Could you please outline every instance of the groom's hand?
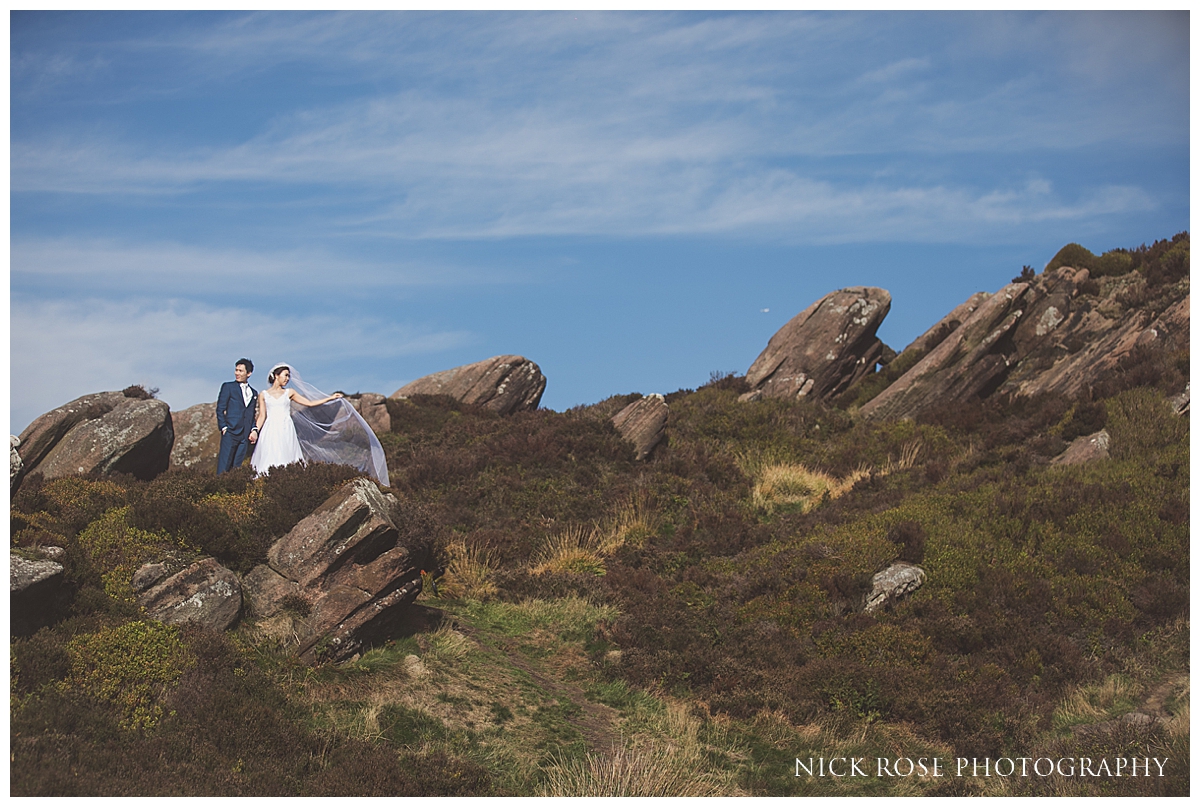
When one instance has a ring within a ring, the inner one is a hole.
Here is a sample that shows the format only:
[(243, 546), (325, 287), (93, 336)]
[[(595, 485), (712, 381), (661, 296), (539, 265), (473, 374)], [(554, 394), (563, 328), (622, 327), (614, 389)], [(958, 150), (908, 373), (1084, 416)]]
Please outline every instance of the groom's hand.
[(252, 429), (248, 436), (248, 441), (252, 444), (256, 443), (258, 435), (257, 429)]

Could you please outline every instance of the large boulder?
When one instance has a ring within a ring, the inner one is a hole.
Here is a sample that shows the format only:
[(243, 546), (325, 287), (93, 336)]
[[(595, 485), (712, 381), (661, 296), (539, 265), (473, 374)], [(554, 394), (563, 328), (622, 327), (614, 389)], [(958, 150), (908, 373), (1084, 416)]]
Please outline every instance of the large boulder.
[(611, 419), (621, 437), (634, 445), (638, 461), (645, 459), (664, 437), (669, 414), (668, 406), (661, 394), (651, 394), (627, 405)]
[(172, 413), (172, 423), (175, 437), (170, 456), (170, 468), (194, 468), (209, 470), (216, 468), (220, 445), (220, 433), (216, 418), (216, 404), (214, 402), (195, 405), (184, 410)]
[(752, 389), (744, 398), (771, 397), (792, 398), (810, 396), (820, 399), (832, 398), (872, 371), (886, 348), (876, 336), (876, 331), (890, 309), (891, 298), (887, 290), (871, 287), (851, 287), (830, 293), (794, 317), (777, 332), (747, 372), (746, 379)]
[(168, 624), (194, 623), (219, 631), (225, 630), (236, 621), (242, 611), (242, 586), (237, 575), (210, 557), (196, 562), (174, 575), (146, 590), (138, 596), (138, 601), (150, 617)]
[(398, 500), (392, 494), (384, 494), (372, 480), (359, 478), (339, 489), (324, 503), (268, 549), (267, 565), (254, 568), (243, 580), (253, 617), (263, 624), (281, 616), (291, 619), (287, 631), (298, 638), (297, 654), (306, 661), (348, 659), (367, 645), (388, 636), (403, 619), (406, 608), (422, 589), (421, 570), (432, 569), (433, 555), (429, 538), (401, 518)]
[(168, 468), (174, 435), (170, 410), (166, 402), (117, 391), (87, 395), (40, 416), (20, 434), (23, 465), (22, 476), (38, 472), (48, 479), (77, 474), (128, 473), (143, 479), (150, 479)]
[(503, 415), (521, 411), (536, 410), (546, 386), (546, 379), (537, 364), (521, 356), (504, 355), (432, 374), (409, 383), (392, 394), (391, 398), (402, 398), (417, 394), (450, 396), (464, 403), (482, 406)]
[(377, 436), (391, 431), (391, 418), (386, 405), (386, 397), (378, 393), (361, 393), (361, 394), (347, 398)]

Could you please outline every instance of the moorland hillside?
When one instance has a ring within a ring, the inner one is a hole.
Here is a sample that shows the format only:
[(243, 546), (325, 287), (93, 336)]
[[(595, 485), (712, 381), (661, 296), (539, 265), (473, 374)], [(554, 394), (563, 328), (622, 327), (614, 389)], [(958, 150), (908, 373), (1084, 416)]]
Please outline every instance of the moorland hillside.
[[(12, 795), (1180, 795), (1189, 793), (1189, 240), (1186, 233), (1148, 246), (1096, 255), (1072, 243), (1038, 273), (1027, 267), (1004, 290), (970, 299), (897, 355), (863, 323), (852, 340), (818, 328), (820, 303), (782, 331), (745, 376), (715, 372), (706, 384), (651, 400), (635, 392), (563, 412), (531, 408), (502, 411), (437, 393), (375, 398), (391, 488), (361, 494), (373, 509), (329, 528), (343, 539), (370, 520), (375, 540), (308, 589), (281, 588), (269, 607), (251, 583), (276, 566), (279, 545), (373, 484), (343, 465), (288, 466), (265, 477), (126, 460), (81, 475), (28, 467), (12, 477), (13, 564), (57, 564), (56, 587), (14, 604), (10, 682)], [(1136, 758), (1167, 760), (1163, 776), (876, 776), (876, 758)], [(144, 601), (146, 569), (162, 567), (154, 581), (200, 561), (225, 569), (248, 603), (227, 628), (155, 617)], [(338, 647), (328, 617), (348, 568), (365, 569), (404, 547), (406, 577), (379, 585), (393, 616)], [(171, 421), (149, 394), (134, 388), (80, 404), (71, 428), (117, 411), (158, 447)], [(648, 450), (632, 445), (613, 420), (639, 401), (665, 405), (666, 428)], [(832, 756), (870, 759), (870, 777), (797, 776), (796, 760)], [(846, 346), (832, 370), (782, 346), (795, 330)], [(881, 295), (860, 297), (887, 314)]]

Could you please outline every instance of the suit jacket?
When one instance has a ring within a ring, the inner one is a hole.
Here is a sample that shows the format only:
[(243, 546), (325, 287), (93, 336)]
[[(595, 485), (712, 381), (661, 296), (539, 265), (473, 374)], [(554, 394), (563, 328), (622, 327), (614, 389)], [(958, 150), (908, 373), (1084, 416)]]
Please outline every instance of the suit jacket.
[(245, 404), (239, 382), (229, 381), (222, 384), (216, 407), (218, 427), (239, 440), (247, 438), (255, 423), (258, 394), (251, 386), (251, 397), (249, 405)]

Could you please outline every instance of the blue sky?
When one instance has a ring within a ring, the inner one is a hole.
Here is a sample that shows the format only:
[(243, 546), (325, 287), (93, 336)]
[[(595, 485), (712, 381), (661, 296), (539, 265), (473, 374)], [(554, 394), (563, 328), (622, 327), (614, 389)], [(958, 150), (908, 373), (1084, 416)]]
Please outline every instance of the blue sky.
[(1146, 13), (154, 13), (14, 12), (10, 18), (11, 124), (11, 425), (17, 433), (37, 415), (85, 393), (143, 383), (176, 409), (213, 400), (237, 358), (247, 354), (262, 370), (283, 359), (322, 389), (390, 393), (416, 377), (499, 354), (518, 353), (538, 362), (549, 381), (542, 405), (558, 410), (628, 392), (665, 392), (702, 385), (713, 371), (744, 373), (777, 328), (820, 296), (849, 285), (882, 285), (894, 298), (880, 337), (899, 350), (972, 292), (998, 290), (1028, 263), (1039, 269), (1068, 241), (1099, 251), (1163, 239), (1189, 227), (1189, 19), (1186, 12)]

